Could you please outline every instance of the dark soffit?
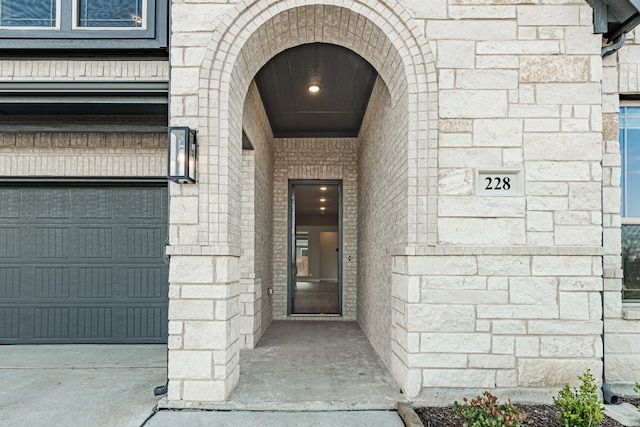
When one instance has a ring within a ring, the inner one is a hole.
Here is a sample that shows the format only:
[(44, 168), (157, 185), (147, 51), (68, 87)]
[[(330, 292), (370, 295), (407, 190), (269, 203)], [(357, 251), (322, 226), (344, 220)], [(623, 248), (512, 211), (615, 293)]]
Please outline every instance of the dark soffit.
[(29, 115), (33, 116), (32, 120), (36, 121), (35, 116), (50, 115), (158, 115), (167, 117), (168, 111), (168, 93), (169, 83), (165, 81), (104, 82), (97, 81), (8, 81), (0, 83), (0, 116), (10, 116)]
[[(257, 73), (255, 80), (275, 137), (354, 137), (358, 135), (377, 75), (376, 70), (365, 60), (351, 50), (335, 45), (320, 43), (313, 43), (298, 46), (284, 51), (274, 57)], [(307, 89), (310, 84), (317, 84), (322, 88), (317, 94), (311, 94)]]
[(640, 24), (640, 0), (586, 0), (594, 10), (594, 33), (603, 34), (609, 40), (613, 40), (622, 34), (630, 31)]

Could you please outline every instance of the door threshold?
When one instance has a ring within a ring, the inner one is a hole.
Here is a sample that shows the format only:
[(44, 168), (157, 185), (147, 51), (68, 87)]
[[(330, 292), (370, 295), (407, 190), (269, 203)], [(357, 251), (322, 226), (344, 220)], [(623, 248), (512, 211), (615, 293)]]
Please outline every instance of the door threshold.
[(289, 314), (288, 317), (342, 317), (342, 315), (340, 314), (330, 314), (320, 313), (318, 314)]

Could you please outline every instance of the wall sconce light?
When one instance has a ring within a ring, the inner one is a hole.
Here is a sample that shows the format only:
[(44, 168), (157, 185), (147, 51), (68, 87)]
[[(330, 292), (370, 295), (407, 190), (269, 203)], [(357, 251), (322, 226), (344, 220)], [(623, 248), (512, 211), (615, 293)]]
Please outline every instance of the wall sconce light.
[(187, 127), (169, 127), (168, 150), (168, 179), (181, 184), (196, 182), (196, 162), (197, 156), (196, 131)]

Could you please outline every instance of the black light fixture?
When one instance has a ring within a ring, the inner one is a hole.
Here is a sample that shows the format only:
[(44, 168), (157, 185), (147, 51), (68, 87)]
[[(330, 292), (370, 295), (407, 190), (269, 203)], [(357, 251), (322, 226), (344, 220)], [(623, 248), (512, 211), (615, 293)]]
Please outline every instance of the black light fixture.
[(196, 135), (196, 131), (187, 127), (169, 127), (168, 144), (168, 179), (181, 184), (196, 182), (196, 160), (197, 156)]

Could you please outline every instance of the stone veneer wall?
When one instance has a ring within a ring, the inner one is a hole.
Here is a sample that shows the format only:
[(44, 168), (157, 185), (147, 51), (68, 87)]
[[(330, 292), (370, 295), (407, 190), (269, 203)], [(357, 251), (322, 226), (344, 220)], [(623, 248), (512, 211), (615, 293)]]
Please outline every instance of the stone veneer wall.
[(274, 141), (269, 123), (255, 83), (252, 83), (246, 98), (243, 119), (243, 127), (253, 146), (253, 150), (243, 150), (243, 181), (241, 221), (242, 243), (240, 290), (241, 317), (240, 322), (241, 347), (254, 348), (272, 320), (272, 301), (266, 290), (273, 287), (273, 165), (274, 161), (273, 150)]
[(617, 52), (603, 59), (603, 137), (604, 141), (603, 176), (603, 219), (604, 229), (603, 242), (605, 251), (604, 264), (604, 297), (605, 333), (604, 337), (605, 371), (607, 381), (614, 391), (625, 394), (631, 393), (640, 371), (640, 305), (636, 303), (623, 302), (621, 294), (622, 286), (621, 235), (620, 198), (621, 160), (618, 136), (619, 125), (618, 116), (620, 104), (620, 95), (640, 95), (640, 41), (636, 31), (628, 35), (627, 44)]
[[(273, 235), (273, 278), (274, 284), (273, 307), (273, 315), (275, 319), (287, 319), (287, 282), (288, 262), (287, 258), (288, 214), (288, 180), (342, 180), (343, 226), (342, 257), (343, 315), (341, 320), (355, 320), (357, 307), (357, 267), (358, 263), (357, 250), (358, 235), (357, 228), (358, 184), (357, 161), (357, 138), (276, 138), (274, 148), (273, 204), (274, 208)], [(305, 316), (309, 319), (335, 320), (340, 319), (335, 317), (321, 317)]]
[(358, 138), (358, 197), (358, 321), (371, 343), (386, 365), (390, 368), (395, 339), (402, 341), (407, 332), (403, 324), (404, 311), (403, 302), (398, 300), (392, 291), (392, 280), (393, 260), (391, 256), (396, 246), (403, 244), (407, 223), (399, 219), (407, 217), (406, 206), (401, 202), (407, 198), (407, 171), (405, 165), (407, 158), (407, 118), (401, 109), (395, 109), (385, 84), (379, 77), (374, 87)]
[[(600, 37), (592, 35), (592, 10), (586, 3), (569, 0), (545, 4), (524, 2), (437, 0), (433, 2), (405, 2), (422, 24), (437, 61), (439, 106), (437, 230), (438, 246), (417, 248), (414, 256), (395, 256), (394, 270), (408, 285), (402, 296), (407, 303), (406, 323), (409, 334), (403, 345), (407, 370), (405, 393), (446, 402), (485, 388), (497, 389), (501, 396), (533, 401), (547, 401), (566, 382), (573, 382), (586, 367), (599, 377), (602, 357), (600, 291), (602, 287), (602, 130)], [(524, 194), (511, 197), (477, 197), (474, 172), (478, 169), (521, 168), (524, 179)]]

